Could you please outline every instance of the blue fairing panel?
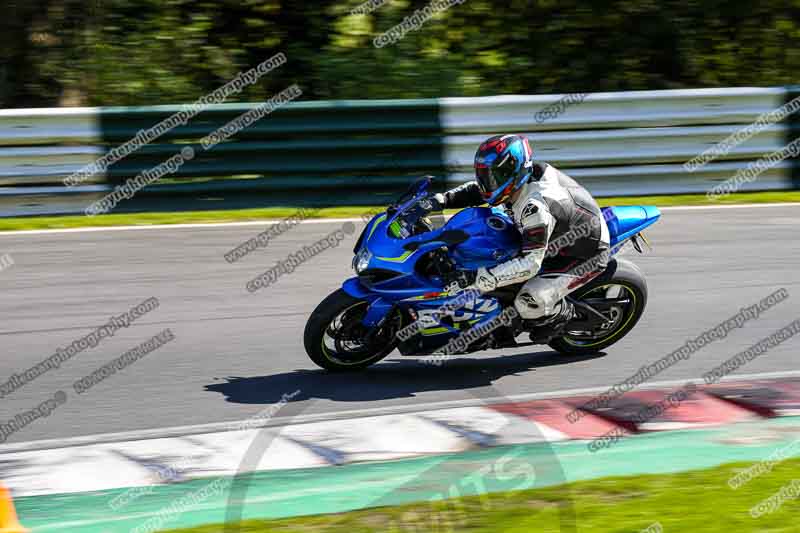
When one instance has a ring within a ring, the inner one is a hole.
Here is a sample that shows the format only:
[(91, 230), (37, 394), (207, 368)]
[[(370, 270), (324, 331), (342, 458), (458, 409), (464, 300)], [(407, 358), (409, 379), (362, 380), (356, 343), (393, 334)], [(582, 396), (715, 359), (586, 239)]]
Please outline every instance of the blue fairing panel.
[(603, 211), (609, 230), (612, 247), (625, 240), (633, 236), (653, 224), (660, 218), (661, 214), (658, 208), (654, 206), (618, 206), (603, 208)]
[(343, 290), (353, 297), (370, 302), (370, 305), (362, 322), (369, 327), (373, 327), (379, 324), (386, 315), (390, 312), (393, 307), (393, 302), (385, 299), (373, 292), (366, 289), (360, 282), (358, 278), (350, 278), (341, 285)]
[(342, 285), (342, 289), (354, 298), (370, 300), (376, 298), (376, 295), (364, 288), (357, 277), (353, 277), (346, 280)]

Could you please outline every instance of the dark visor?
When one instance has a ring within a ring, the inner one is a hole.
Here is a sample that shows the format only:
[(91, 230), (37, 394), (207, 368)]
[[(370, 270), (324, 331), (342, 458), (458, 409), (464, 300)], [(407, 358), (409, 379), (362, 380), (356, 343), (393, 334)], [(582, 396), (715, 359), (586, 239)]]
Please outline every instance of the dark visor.
[(480, 186), (485, 193), (492, 193), (513, 177), (516, 166), (516, 160), (511, 154), (507, 154), (502, 160), (489, 167), (484, 165), (476, 166), (476, 177)]

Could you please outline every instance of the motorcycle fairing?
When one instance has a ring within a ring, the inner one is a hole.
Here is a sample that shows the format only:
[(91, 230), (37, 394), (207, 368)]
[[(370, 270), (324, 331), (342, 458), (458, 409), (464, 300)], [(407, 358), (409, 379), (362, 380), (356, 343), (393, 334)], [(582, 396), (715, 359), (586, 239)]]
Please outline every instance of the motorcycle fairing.
[[(512, 220), (503, 209), (481, 207), (464, 209), (455, 215), (441, 228), (403, 239), (397, 221), (403, 210), (413, 204), (412, 200), (402, 205), (392, 214), (386, 213), (373, 217), (357, 242), (355, 253), (366, 247), (373, 256), (361, 277), (349, 278), (343, 285), (343, 289), (351, 296), (371, 302), (362, 323), (368, 327), (377, 327), (396, 306), (405, 310), (411, 309), (418, 315), (434, 311), (456, 298), (457, 294), (444, 293), (444, 281), (423, 276), (416, 269), (417, 261), (430, 251), (446, 246), (458, 270), (475, 270), (481, 267), (490, 268), (519, 255), (521, 238)], [(608, 225), (612, 250), (615, 254), (624, 242), (656, 222), (661, 214), (655, 206), (603, 207), (603, 213)], [(431, 337), (440, 347), (463, 331), (463, 323), (470, 327), (491, 320), (503, 311), (495, 298), (481, 297), (455, 312), (452, 325), (442, 321), (421, 331), (422, 337)]]

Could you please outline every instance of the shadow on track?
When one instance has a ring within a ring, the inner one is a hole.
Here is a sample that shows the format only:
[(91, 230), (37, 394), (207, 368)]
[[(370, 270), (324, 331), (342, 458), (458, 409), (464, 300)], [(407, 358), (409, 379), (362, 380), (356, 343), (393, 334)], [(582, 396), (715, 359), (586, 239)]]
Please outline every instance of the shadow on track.
[(362, 371), (351, 373), (330, 373), (323, 370), (300, 370), (267, 376), (249, 377), (227, 377), (226, 381), (207, 385), (206, 390), (223, 394), (228, 402), (252, 404), (272, 404), (278, 402), (284, 393), (299, 390), (299, 394), (292, 398), (294, 402), (315, 399), (325, 399), (343, 402), (360, 402), (412, 397), (419, 393), (433, 391), (466, 390), (490, 386), (496, 379), (548, 366), (568, 364), (603, 357), (605, 353), (579, 357), (563, 356), (553, 352), (545, 352), (483, 358), (462, 358), (447, 360), (440, 366), (422, 363), (415, 359), (385, 361)]

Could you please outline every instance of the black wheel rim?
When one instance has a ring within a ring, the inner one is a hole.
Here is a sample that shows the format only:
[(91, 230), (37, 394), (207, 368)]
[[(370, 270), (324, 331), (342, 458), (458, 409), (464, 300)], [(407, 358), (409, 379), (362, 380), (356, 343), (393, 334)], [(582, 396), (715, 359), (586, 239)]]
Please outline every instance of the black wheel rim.
[(582, 296), (579, 300), (598, 299), (613, 302), (607, 311), (601, 312), (609, 319), (604, 323), (589, 330), (573, 330), (567, 329), (562, 337), (565, 342), (574, 346), (589, 348), (614, 339), (624, 330), (634, 316), (637, 303), (636, 292), (626, 285), (615, 283), (610, 283), (595, 288)]
[(381, 329), (372, 334), (369, 328), (363, 326), (362, 321), (369, 307), (368, 302), (359, 302), (347, 308), (333, 318), (325, 329), (321, 342), (322, 352), (326, 358), (337, 365), (344, 366), (351, 366), (363, 364), (385, 349), (392, 339), (391, 332), (397, 330), (397, 320), (389, 319)]

